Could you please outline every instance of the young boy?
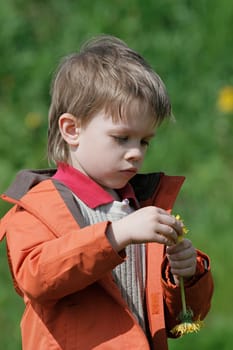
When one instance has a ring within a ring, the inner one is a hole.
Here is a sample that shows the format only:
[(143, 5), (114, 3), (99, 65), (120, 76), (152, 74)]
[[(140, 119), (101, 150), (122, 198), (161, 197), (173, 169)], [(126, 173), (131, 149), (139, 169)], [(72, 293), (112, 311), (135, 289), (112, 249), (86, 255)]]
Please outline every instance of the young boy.
[(181, 222), (171, 215), (171, 208), (185, 178), (158, 173), (145, 175), (137, 174), (142, 164), (147, 148), (159, 125), (172, 111), (164, 85), (159, 77), (139, 54), (130, 49), (125, 43), (114, 37), (101, 36), (86, 44), (78, 54), (74, 54), (64, 59), (57, 71), (53, 83), (49, 122), (48, 154), (50, 160), (57, 164), (57, 170), (27, 171), (20, 172), (15, 181), (1, 198), (15, 205), (2, 220), (0, 236), (6, 235), (9, 261), (16, 290), (23, 297), (26, 307), (21, 323), (23, 350), (47, 350), (134, 349), (167, 349), (167, 336), (171, 336), (170, 330), (179, 322), (178, 318), (181, 308), (179, 277), (182, 276), (185, 282), (187, 303), (194, 313), (193, 319), (203, 319), (209, 310), (213, 287), (208, 257), (194, 248), (190, 240), (184, 239), (178, 243), (178, 238), (182, 233), (183, 227)]

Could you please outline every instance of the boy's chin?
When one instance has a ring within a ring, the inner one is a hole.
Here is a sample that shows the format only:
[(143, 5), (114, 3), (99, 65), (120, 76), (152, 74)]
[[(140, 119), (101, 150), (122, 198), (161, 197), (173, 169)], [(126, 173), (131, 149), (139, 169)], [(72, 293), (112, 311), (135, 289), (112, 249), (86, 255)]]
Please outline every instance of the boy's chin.
[(119, 182), (109, 182), (108, 184), (108, 182), (100, 184), (100, 186), (104, 188), (104, 189), (108, 191), (108, 190), (112, 191), (113, 190), (119, 190), (123, 188), (127, 185), (128, 181), (123, 181)]

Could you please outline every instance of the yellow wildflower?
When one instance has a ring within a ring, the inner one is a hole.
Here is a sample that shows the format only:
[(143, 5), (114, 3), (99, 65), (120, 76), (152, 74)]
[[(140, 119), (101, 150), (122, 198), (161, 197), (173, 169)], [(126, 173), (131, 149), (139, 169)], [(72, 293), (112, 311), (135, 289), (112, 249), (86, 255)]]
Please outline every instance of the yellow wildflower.
[(195, 333), (199, 331), (203, 325), (203, 321), (199, 320), (196, 321), (186, 322), (181, 323), (174, 327), (171, 331), (172, 334), (176, 336), (182, 336), (189, 333)]
[(25, 122), (26, 126), (30, 129), (36, 129), (41, 125), (42, 121), (42, 116), (40, 114), (32, 112), (30, 112), (26, 115), (25, 120)]
[(184, 226), (183, 221), (180, 216), (181, 215), (176, 215), (176, 216), (175, 218), (180, 221), (181, 221), (183, 225), (182, 230), (183, 235), (178, 236), (178, 242), (182, 241), (185, 234), (187, 234), (189, 231), (185, 225)]
[(227, 86), (220, 90), (217, 103), (218, 107), (221, 112), (228, 113), (233, 112), (233, 86)]

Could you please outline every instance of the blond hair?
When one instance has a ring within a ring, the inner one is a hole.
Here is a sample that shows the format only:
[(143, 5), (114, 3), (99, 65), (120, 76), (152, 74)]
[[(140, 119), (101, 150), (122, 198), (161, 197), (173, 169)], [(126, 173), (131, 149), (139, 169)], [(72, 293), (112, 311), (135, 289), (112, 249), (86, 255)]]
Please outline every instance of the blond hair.
[(75, 53), (63, 59), (56, 72), (52, 83), (51, 96), (51, 102), (49, 114), (48, 155), (50, 162), (67, 161), (69, 152), (68, 146), (61, 136), (58, 124), (59, 117), (64, 113), (69, 113), (81, 120), (81, 123), (86, 123), (95, 115), (103, 109), (107, 114), (113, 118), (127, 118), (127, 113), (131, 113), (132, 103), (137, 99), (139, 108), (147, 111), (154, 118), (155, 124), (160, 124), (163, 119), (171, 114), (171, 108), (170, 101), (163, 82), (141, 55), (128, 47), (124, 42), (117, 38), (110, 36), (99, 36), (86, 43), (81, 49), (79, 53)]

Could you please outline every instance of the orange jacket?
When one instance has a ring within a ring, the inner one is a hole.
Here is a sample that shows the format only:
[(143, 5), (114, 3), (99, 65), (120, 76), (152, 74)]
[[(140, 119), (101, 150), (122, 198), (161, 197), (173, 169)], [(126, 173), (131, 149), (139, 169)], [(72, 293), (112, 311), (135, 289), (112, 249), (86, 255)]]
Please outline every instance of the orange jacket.
[[(112, 248), (105, 234), (109, 222), (103, 222), (83, 228), (78, 224), (80, 217), (67, 203), (70, 192), (61, 184), (48, 178), (43, 181), (33, 179), (30, 191), (25, 190), (25, 177), (22, 173), (20, 190), (28, 192), (22, 196), (16, 193), (16, 187), (12, 187), (7, 195), (2, 195), (3, 199), (15, 204), (1, 221), (0, 232), (0, 240), (6, 233), (9, 261), (16, 290), (24, 299), (26, 307), (21, 323), (23, 349), (52, 350), (89, 350), (93, 349), (108, 350), (122, 349), (147, 350), (151, 349), (167, 350), (167, 333), (177, 322), (177, 317), (181, 309), (180, 289), (162, 278), (161, 271), (167, 269), (167, 263), (162, 245), (151, 243), (147, 245), (147, 265), (146, 304), (151, 341), (151, 345), (122, 298), (118, 289), (111, 276), (111, 270), (125, 260), (124, 254), (117, 254)], [(147, 199), (141, 186), (145, 179), (138, 185), (134, 182), (135, 191), (142, 194), (142, 205), (155, 205), (170, 210), (184, 178), (178, 177), (169, 177), (159, 173), (156, 182), (149, 178), (150, 186), (154, 187)], [(202, 271), (191, 285), (186, 288), (187, 302), (194, 312), (194, 317), (203, 319), (209, 310), (213, 286), (211, 274), (208, 267), (206, 271)], [(199, 261), (209, 258), (199, 251), (198, 256)]]

